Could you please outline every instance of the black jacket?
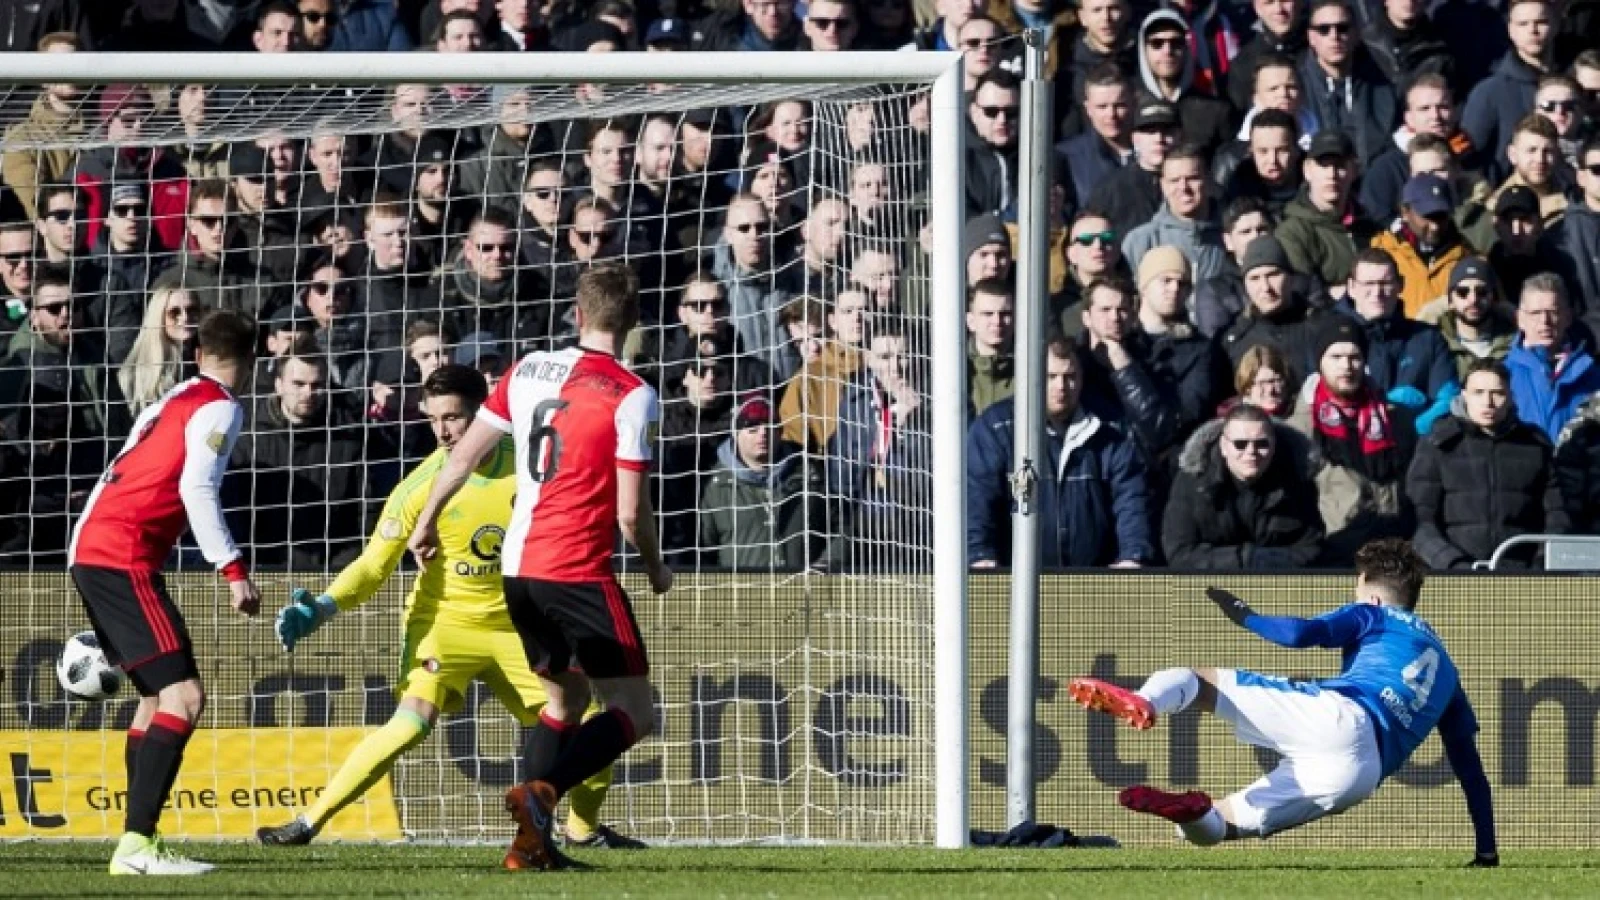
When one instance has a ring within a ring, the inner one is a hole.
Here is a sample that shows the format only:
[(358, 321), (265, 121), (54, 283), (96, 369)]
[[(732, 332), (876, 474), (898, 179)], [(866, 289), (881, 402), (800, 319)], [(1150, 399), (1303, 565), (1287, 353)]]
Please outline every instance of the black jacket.
[(1130, 162), (1103, 181), (1091, 196), (1087, 206), (1104, 212), (1110, 219), (1113, 227), (1120, 236), (1152, 219), (1163, 202), (1157, 173), (1146, 171), (1134, 162)]
[(1281, 185), (1272, 185), (1263, 180), (1249, 154), (1247, 142), (1235, 140), (1229, 143), (1217, 157), (1213, 167), (1214, 178), (1223, 186), (1223, 198), (1221, 206), (1225, 208), (1235, 200), (1244, 197), (1251, 197), (1259, 200), (1267, 206), (1276, 221), (1282, 221), (1286, 208), (1298, 195), (1304, 183), (1299, 162), (1291, 166), (1289, 179)]
[(1084, 362), (1084, 405), (1092, 411), (1124, 424), (1148, 461), (1155, 463), (1165, 458), (1192, 429), (1211, 415), (1218, 400), (1216, 375), (1220, 370), (1218, 351), (1212, 343), (1193, 331), (1182, 334), (1168, 333), (1152, 338), (1136, 330), (1123, 343), (1134, 361), (1119, 371), (1112, 371), (1103, 346), (1090, 351), (1088, 333), (1079, 336), (1080, 357)]
[(1305, 32), (1302, 25), (1297, 24), (1289, 34), (1279, 38), (1261, 29), (1238, 52), (1233, 59), (1226, 78), (1227, 96), (1236, 111), (1241, 115), (1251, 109), (1254, 75), (1261, 61), (1266, 57), (1280, 55), (1294, 59), (1307, 47)]
[(1384, 150), (1399, 119), (1400, 107), (1395, 88), (1370, 55), (1357, 46), (1354, 61), (1342, 88), (1330, 89), (1327, 77), (1308, 48), (1301, 58), (1299, 72), (1307, 106), (1314, 114), (1322, 129), (1334, 127), (1343, 129), (1355, 144), (1363, 169)]
[(1544, 242), (1556, 255), (1559, 273), (1565, 280), (1578, 314), (1583, 316), (1593, 330), (1600, 322), (1600, 213), (1591, 209), (1581, 200), (1569, 204), (1563, 217), (1544, 237)]
[(1137, 49), (1132, 39), (1135, 22), (1129, 21), (1129, 40), (1120, 48), (1104, 54), (1090, 48), (1084, 41), (1080, 30), (1070, 39), (1071, 55), (1058, 67), (1055, 78), (1055, 103), (1060, 118), (1056, 136), (1061, 139), (1077, 135), (1088, 127), (1079, 100), (1079, 87), (1093, 69), (1104, 63), (1113, 63), (1130, 79), (1138, 78)]
[[(1418, 516), (1414, 545), (1431, 567), (1438, 569), (1469, 569), (1474, 561), (1489, 559), (1500, 542), (1517, 535), (1533, 533), (1564, 533), (1569, 529), (1558, 478), (1552, 476), (1552, 448), (1540, 430), (1512, 418), (1492, 435), (1459, 417), (1460, 403), (1456, 414), (1441, 419), (1426, 438), (1419, 443), (1407, 476), (1406, 489)], [(1534, 547), (1510, 556), (1509, 562), (1526, 566), (1532, 561)]]
[(1018, 186), (1018, 148), (1015, 143), (1009, 148), (996, 148), (983, 139), (969, 121), (966, 130), (966, 218), (992, 213), (998, 214), (1015, 206)]
[(1291, 390), (1297, 390), (1300, 383), (1309, 373), (1308, 368), (1315, 338), (1313, 333), (1320, 321), (1320, 313), (1305, 300), (1298, 290), (1291, 288), (1291, 296), (1283, 307), (1270, 317), (1258, 314), (1252, 305), (1236, 317), (1220, 338), (1220, 343), (1234, 370), (1246, 352), (1255, 346), (1272, 345), (1281, 351), (1294, 369), (1293, 373), (1284, 373)]
[(1218, 446), (1224, 422), (1217, 418), (1200, 427), (1184, 446), (1162, 523), (1162, 543), (1169, 567), (1188, 569), (1292, 569), (1308, 566), (1319, 556), (1324, 532), (1313, 475), (1317, 467), (1309, 440), (1284, 424), (1274, 425), (1275, 455), (1266, 472), (1253, 485), (1243, 485), (1229, 473)]
[(1474, 147), (1481, 148), (1485, 156), (1486, 176), (1491, 184), (1497, 184), (1510, 173), (1506, 150), (1517, 123), (1532, 110), (1540, 74), (1511, 51), (1506, 54), (1487, 78), (1472, 89), (1461, 115), (1461, 127), (1469, 136)]
[(1075, 209), (1084, 208), (1098, 186), (1124, 166), (1124, 159), (1093, 129), (1086, 129), (1077, 135), (1058, 142), (1055, 146), (1056, 159), (1069, 175), (1066, 184), (1069, 192), (1068, 207)]
[(1438, 28), (1426, 17), (1412, 29), (1403, 32), (1396, 28), (1380, 8), (1372, 13), (1371, 20), (1363, 31), (1363, 40), (1369, 53), (1391, 83), (1397, 85), (1407, 84), (1420, 74), (1431, 73), (1445, 76), (1459, 93), (1461, 86), (1455, 78), (1454, 57)]

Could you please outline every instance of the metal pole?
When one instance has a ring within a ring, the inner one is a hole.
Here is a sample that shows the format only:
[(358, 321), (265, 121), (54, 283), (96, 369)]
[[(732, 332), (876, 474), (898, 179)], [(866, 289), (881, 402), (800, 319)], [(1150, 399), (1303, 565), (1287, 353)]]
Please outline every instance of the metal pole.
[(1038, 651), (1039, 548), (1036, 493), (1040, 479), (1038, 471), (1047, 458), (1044, 449), (1044, 342), (1048, 279), (1049, 214), (1052, 84), (1043, 77), (1046, 37), (1043, 28), (1025, 31), (1025, 78), (1022, 84), (1018, 184), (1018, 266), (1015, 349), (1016, 359), (1013, 494), (1008, 700), (1008, 757), (1007, 774), (1008, 824), (1012, 827), (1035, 818), (1035, 762), (1034, 745)]

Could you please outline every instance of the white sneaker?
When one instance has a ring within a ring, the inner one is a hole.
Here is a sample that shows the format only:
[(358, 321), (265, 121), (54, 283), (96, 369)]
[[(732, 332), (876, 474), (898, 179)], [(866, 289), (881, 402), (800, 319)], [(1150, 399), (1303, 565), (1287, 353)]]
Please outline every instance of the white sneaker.
[(202, 875), (215, 870), (213, 865), (185, 858), (167, 847), (159, 836), (148, 838), (135, 833), (127, 833), (122, 838), (110, 862), (108, 872), (112, 875)]

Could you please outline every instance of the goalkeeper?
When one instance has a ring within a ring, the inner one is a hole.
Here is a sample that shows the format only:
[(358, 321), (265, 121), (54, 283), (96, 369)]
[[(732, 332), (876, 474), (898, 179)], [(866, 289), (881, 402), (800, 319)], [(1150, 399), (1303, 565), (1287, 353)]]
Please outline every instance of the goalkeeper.
[[(500, 552), (516, 489), (514, 444), (508, 435), (451, 502), (439, 521), (442, 552), (418, 574), (405, 608), (399, 708), (384, 726), (367, 736), (352, 752), (313, 806), (285, 825), (257, 829), (258, 840), (267, 845), (307, 845), (330, 819), (387, 774), (398, 757), (425, 740), (441, 711), (458, 709), (472, 680), (481, 678), (524, 727), (535, 725), (546, 699), (541, 683), (528, 666), (526, 652), (508, 614), (503, 593)], [(483, 374), (466, 366), (444, 365), (425, 379), (421, 403), (440, 445), (394, 491), (386, 502), (376, 533), (359, 559), (344, 569), (323, 594), (314, 598), (305, 589), (295, 589), (292, 602), (277, 615), (276, 631), (286, 651), (338, 613), (364, 604), (387, 579), (403, 556), (416, 518), (452, 446), (461, 439), (489, 391)], [(597, 823), (597, 816), (612, 778), (609, 766), (571, 793), (566, 832), (568, 846), (632, 848), (644, 846)]]

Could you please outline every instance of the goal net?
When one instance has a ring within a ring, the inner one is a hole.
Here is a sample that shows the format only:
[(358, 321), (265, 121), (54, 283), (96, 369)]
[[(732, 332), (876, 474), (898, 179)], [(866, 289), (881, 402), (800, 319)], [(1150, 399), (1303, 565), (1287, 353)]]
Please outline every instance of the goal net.
[[(663, 398), (651, 491), (677, 588), (656, 599), (623, 553), (617, 567), (642, 624), (657, 698), (657, 733), (619, 762), (601, 820), (648, 841), (960, 842), (965, 828), (960, 469), (962, 430), (959, 77), (947, 55), (847, 55), (775, 63), (745, 55), (561, 57), (116, 57), (74, 69), (40, 54), (0, 66), (5, 191), (0, 196), (0, 266), (7, 300), (0, 398), (5, 453), (0, 478), (0, 664), (6, 667), (0, 734), (20, 787), (0, 805), (0, 837), (111, 836), (121, 830), (123, 733), (137, 704), (131, 687), (104, 704), (68, 700), (52, 664), (65, 638), (89, 627), (63, 563), (73, 517), (143, 408), (192, 371), (192, 327), (207, 308), (235, 308), (259, 317), (263, 346), (223, 495), (230, 522), (264, 591), (263, 616), (247, 622), (228, 611), (226, 592), (187, 538), (168, 566), (168, 582), (185, 615), (211, 699), (162, 828), (174, 836), (248, 837), (256, 826), (285, 822), (318, 794), (351, 746), (394, 711), (405, 658), (431, 672), (441, 661), (415, 656), (404, 608), (416, 571), (404, 560), (370, 601), (284, 654), (270, 622), (294, 586), (321, 592), (374, 534), (396, 527), (384, 503), (437, 444), (419, 405), (421, 381), (444, 362), (476, 367), (494, 382), (525, 352), (575, 344), (575, 283), (589, 266), (622, 262), (637, 275), (643, 320), (621, 355)], [(519, 775), (520, 726), (480, 681), (366, 799), (340, 815), (324, 834), (345, 839), (499, 840), (509, 835), (500, 795)], [(486, 528), (457, 566), (498, 568), (500, 532)]]

